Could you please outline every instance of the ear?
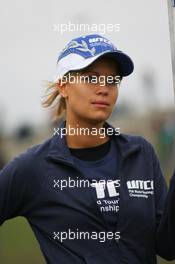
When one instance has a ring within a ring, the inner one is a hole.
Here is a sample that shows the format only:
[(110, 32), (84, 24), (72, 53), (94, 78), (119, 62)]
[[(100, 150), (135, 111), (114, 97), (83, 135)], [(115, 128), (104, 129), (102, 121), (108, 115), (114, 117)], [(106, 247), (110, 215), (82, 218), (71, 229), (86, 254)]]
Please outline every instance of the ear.
[(59, 81), (57, 83), (57, 89), (58, 89), (61, 96), (65, 98), (68, 97), (67, 90), (67, 88), (66, 83), (61, 83), (63, 82)]

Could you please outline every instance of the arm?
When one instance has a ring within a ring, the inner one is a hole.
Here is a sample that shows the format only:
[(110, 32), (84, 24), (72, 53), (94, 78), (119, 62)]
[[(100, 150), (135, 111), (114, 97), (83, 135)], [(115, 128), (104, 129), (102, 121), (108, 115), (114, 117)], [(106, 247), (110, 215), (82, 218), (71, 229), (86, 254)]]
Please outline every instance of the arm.
[(0, 225), (2, 225), (5, 220), (16, 217), (16, 216), (23, 215), (25, 215), (27, 194), (29, 187), (28, 181), (30, 173), (30, 169), (26, 168), (27, 167), (26, 160), (24, 157), (26, 155), (22, 154), (21, 155), (15, 158), (4, 167), (0, 172)]
[[(152, 153), (153, 166), (154, 176), (154, 180), (155, 198), (156, 228), (156, 253), (163, 258), (167, 260), (171, 260), (175, 259), (175, 254), (173, 249), (175, 249), (175, 248), (172, 243), (167, 227), (167, 223), (168, 219), (166, 215), (169, 210), (168, 205), (167, 199), (170, 200), (167, 197), (167, 188), (165, 180), (163, 175), (162, 172), (159, 161), (152, 146), (151, 145)], [(168, 196), (169, 197), (169, 193)]]
[(167, 259), (171, 260), (175, 259), (175, 171), (174, 174), (170, 182), (170, 186), (164, 209), (163, 215), (158, 229), (157, 236), (157, 240), (160, 248), (164, 255), (165, 256), (169, 256), (169, 258)]

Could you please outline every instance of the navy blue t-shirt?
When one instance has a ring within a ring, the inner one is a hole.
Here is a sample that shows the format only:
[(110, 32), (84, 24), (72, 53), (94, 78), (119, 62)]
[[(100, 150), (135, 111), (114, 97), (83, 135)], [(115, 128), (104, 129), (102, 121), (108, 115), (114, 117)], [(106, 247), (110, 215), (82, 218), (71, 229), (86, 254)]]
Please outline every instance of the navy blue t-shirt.
[(98, 207), (101, 212), (106, 223), (110, 226), (111, 230), (115, 230), (117, 219), (117, 213), (119, 210), (119, 192), (120, 182), (117, 178), (117, 152), (116, 145), (112, 137), (110, 137), (110, 140), (100, 145), (95, 147), (79, 149), (69, 148), (73, 157), (75, 164), (86, 178), (86, 179), (93, 180), (93, 186), (96, 190), (97, 199), (96, 202)]

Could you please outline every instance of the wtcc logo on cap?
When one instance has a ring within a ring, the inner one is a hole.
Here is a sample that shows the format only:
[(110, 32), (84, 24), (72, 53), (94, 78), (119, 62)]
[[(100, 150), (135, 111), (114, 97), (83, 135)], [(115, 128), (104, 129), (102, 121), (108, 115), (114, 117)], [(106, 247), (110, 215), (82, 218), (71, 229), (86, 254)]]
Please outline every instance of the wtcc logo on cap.
[(104, 38), (100, 37), (95, 37), (97, 38), (91, 38), (89, 39), (89, 43), (100, 42), (104, 42), (110, 45), (112, 45), (112, 43), (108, 40)]

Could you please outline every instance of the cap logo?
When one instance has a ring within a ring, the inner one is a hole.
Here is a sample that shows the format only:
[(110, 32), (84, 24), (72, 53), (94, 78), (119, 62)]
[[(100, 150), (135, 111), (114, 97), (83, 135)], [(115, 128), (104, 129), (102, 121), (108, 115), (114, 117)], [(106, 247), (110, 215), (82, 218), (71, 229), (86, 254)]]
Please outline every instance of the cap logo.
[(113, 44), (108, 40), (107, 39), (100, 37), (96, 37), (98, 38), (91, 38), (89, 39), (89, 43), (98, 42), (104, 42), (110, 45)]
[(96, 51), (94, 46), (93, 48), (89, 48), (87, 44), (83, 39), (80, 43), (74, 40), (72, 41), (64, 48), (62, 52), (63, 52), (71, 48), (74, 48), (80, 51), (86, 52), (90, 52), (91, 55), (94, 56)]

